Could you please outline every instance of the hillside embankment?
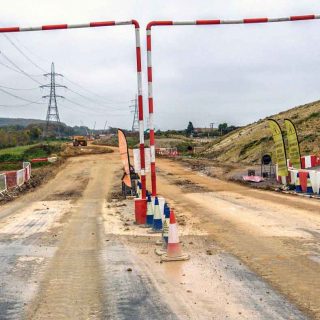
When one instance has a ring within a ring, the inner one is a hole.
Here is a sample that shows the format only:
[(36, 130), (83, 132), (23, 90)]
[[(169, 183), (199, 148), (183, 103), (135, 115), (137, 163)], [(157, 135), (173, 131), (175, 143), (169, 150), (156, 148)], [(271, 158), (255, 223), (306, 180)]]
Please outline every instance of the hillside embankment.
[(262, 155), (266, 153), (271, 153), (274, 158), (274, 150), (274, 145), (268, 124), (267, 119), (271, 118), (279, 122), (285, 136), (284, 119), (289, 119), (295, 124), (297, 131), (302, 155), (315, 154), (320, 154), (320, 101), (316, 101), (308, 104), (302, 105), (258, 121), (236, 130), (206, 145), (206, 149), (201, 154), (202, 157), (214, 159), (223, 162), (249, 164), (259, 163)]

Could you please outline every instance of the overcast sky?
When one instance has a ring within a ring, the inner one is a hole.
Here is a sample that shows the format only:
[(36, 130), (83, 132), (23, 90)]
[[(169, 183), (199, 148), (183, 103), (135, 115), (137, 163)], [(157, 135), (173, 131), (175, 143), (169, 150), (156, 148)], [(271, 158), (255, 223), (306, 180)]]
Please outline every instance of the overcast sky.
[[(249, 25), (194, 26), (157, 27), (153, 29), (153, 46), (155, 126), (162, 129), (185, 128), (189, 120), (197, 127), (209, 127), (210, 122), (243, 125), (294, 106), (320, 99), (320, 20), (302, 22)], [(50, 80), (40, 76), (43, 72), (26, 58), (28, 58), (45, 70), (49, 70), (51, 62), (55, 62), (56, 72), (64, 74), (66, 78), (56, 80), (73, 91), (61, 89), (58, 93), (68, 99), (58, 101), (61, 121), (71, 125), (85, 124), (90, 127), (103, 128), (106, 121), (113, 127), (130, 128), (133, 119), (129, 109), (130, 101), (137, 95), (134, 30), (132, 26), (115, 27), (8, 34), (7, 37), (0, 35), (0, 117), (20, 117), (45, 119), (47, 107), (46, 101), (39, 98), (47, 93), (38, 89), (39, 83), (44, 84)], [(248, 0), (173, 0), (169, 1), (159, 0), (92, 0), (88, 1), (70, 0), (11, 0), (2, 4), (0, 14), (2, 26), (36, 26), (44, 24), (88, 22), (92, 21), (137, 19), (142, 26), (141, 31), (144, 78), (144, 96), (147, 97), (146, 76), (145, 25), (152, 20), (234, 19), (256, 17), (284, 17), (292, 15), (320, 14), (320, 5), (319, 1), (273, 0), (258, 1)], [(34, 80), (9, 68), (15, 68), (12, 63), (31, 75)], [(29, 103), (11, 96), (1, 90), (40, 104), (23, 105)], [(145, 98), (145, 113), (147, 116), (147, 106)], [(16, 46), (28, 57), (23, 56)]]

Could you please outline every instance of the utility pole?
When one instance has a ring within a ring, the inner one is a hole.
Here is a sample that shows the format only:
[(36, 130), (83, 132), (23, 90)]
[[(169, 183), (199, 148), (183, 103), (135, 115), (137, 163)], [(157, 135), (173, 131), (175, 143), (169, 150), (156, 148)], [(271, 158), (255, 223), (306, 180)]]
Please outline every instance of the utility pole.
[(106, 119), (103, 131), (104, 134), (107, 124), (107, 121)]
[(57, 125), (58, 136), (59, 138), (61, 137), (60, 128), (61, 124), (59, 114), (57, 102), (57, 98), (64, 98), (64, 97), (56, 94), (56, 88), (65, 88), (67, 87), (56, 83), (56, 76), (62, 76), (61, 74), (55, 73), (55, 67), (53, 62), (52, 61), (51, 68), (51, 72), (43, 75), (46, 77), (50, 76), (50, 84), (48, 84), (40, 86), (42, 88), (50, 88), (50, 94), (48, 95), (43, 96), (42, 98), (49, 99), (46, 120), (46, 124), (45, 129), (43, 135), (44, 137), (48, 137), (50, 128), (50, 123), (54, 123), (54, 121)]
[[(214, 122), (212, 122), (211, 124), (210, 122), (210, 128), (212, 133), (214, 126)], [(209, 137), (209, 131), (208, 133), (208, 139)]]
[(134, 101), (134, 105), (130, 105), (129, 108), (131, 109), (131, 113), (133, 113), (133, 119), (132, 128), (132, 132), (135, 132), (139, 130), (139, 126), (138, 113), (138, 108), (137, 97), (133, 100), (131, 100), (132, 102)]

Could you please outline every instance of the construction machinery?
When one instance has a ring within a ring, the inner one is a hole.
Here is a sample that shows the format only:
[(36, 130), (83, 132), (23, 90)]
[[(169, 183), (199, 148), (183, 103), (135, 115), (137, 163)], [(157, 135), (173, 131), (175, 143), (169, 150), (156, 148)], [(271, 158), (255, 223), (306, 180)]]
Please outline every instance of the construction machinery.
[(87, 146), (87, 138), (84, 136), (73, 136), (73, 146)]

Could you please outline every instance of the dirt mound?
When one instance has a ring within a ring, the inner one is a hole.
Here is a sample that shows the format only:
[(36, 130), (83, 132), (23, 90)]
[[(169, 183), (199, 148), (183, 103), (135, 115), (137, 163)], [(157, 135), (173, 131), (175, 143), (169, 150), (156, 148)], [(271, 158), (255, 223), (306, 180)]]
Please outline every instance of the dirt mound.
[[(202, 154), (203, 156), (216, 159), (220, 161), (249, 163), (256, 163), (260, 162), (261, 156), (265, 153), (273, 153), (274, 149), (274, 144), (272, 138), (271, 132), (268, 125), (267, 117), (242, 128), (236, 130), (216, 141), (210, 144)], [(305, 105), (299, 106), (284, 112), (268, 117), (279, 121), (285, 135), (285, 130), (283, 122), (286, 118), (291, 119), (297, 128), (300, 144), (302, 154), (320, 154), (320, 136), (319, 132), (320, 124), (320, 101), (316, 101)]]
[(57, 162), (49, 166), (46, 166), (35, 169), (32, 170), (32, 174), (30, 180), (25, 183), (21, 186), (19, 186), (13, 189), (8, 190), (0, 195), (0, 205), (10, 201), (14, 200), (23, 194), (32, 191), (55, 176), (58, 172), (61, 165), (65, 162), (61, 159)]
[(75, 147), (71, 145), (67, 145), (61, 153), (60, 155), (63, 157), (71, 157), (84, 155), (93, 154), (99, 154), (110, 153), (114, 152), (113, 150), (104, 146), (91, 145), (84, 147)]

